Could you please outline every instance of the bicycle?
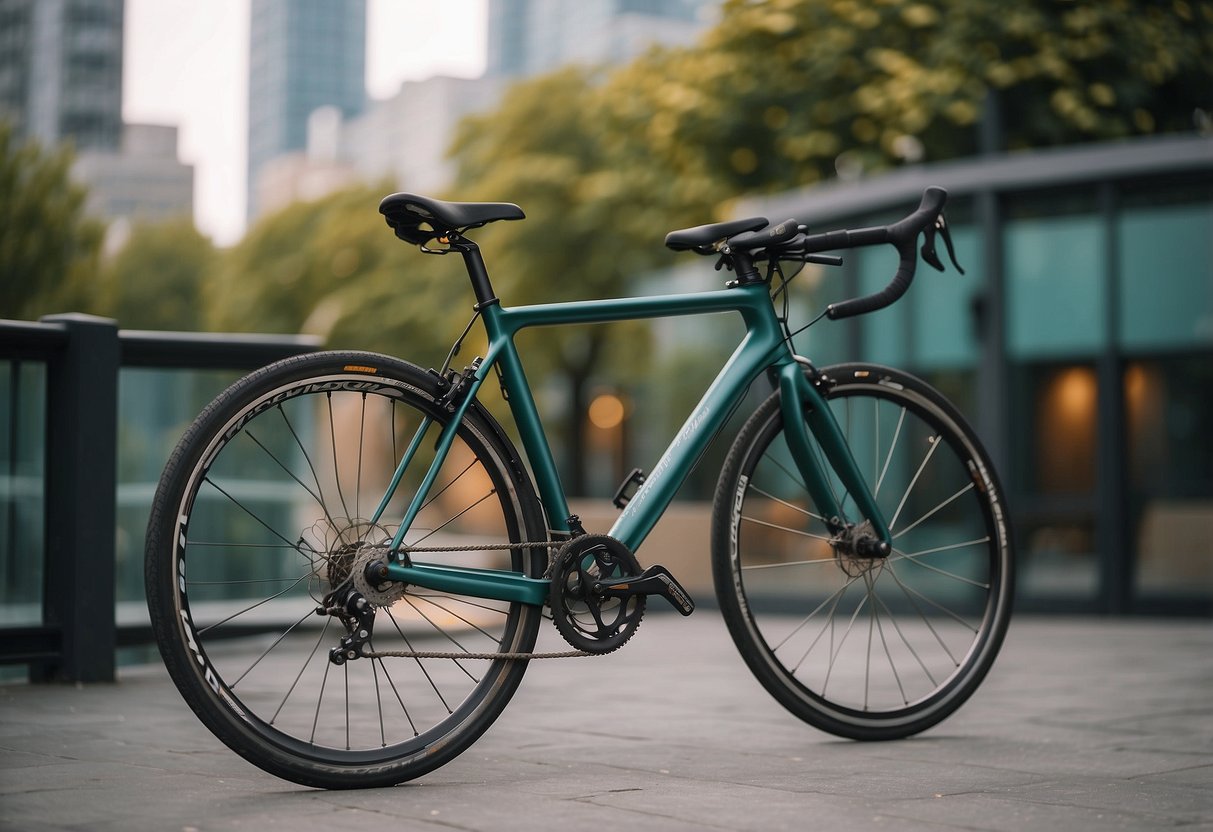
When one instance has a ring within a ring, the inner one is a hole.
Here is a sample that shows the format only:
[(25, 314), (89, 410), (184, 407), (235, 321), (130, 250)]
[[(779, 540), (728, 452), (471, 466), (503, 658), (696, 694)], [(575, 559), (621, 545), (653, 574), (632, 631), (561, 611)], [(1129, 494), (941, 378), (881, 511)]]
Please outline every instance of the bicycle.
[[(662, 597), (685, 616), (695, 608), (688, 592), (660, 565), (641, 568), (635, 553), (705, 449), (760, 377), (774, 388), (741, 426), (720, 474), (713, 505), (711, 558), (715, 592), (732, 639), (760, 683), (795, 716), (830, 733), (860, 740), (894, 739), (920, 732), (949, 716), (974, 692), (996, 657), (1011, 613), (1013, 552), (1001, 487), (982, 445), (956, 409), (924, 382), (895, 369), (863, 363), (818, 368), (792, 349), (785, 263), (841, 264), (832, 251), (890, 243), (901, 255), (893, 281), (879, 293), (828, 305), (818, 318), (839, 319), (883, 308), (905, 293), (914, 276), (920, 235), (924, 260), (943, 272), (934, 242), (941, 237), (955, 266), (941, 188), (929, 188), (918, 209), (894, 225), (822, 233), (753, 217), (674, 231), (665, 238), (669, 248), (717, 257), (734, 275), (725, 288), (698, 293), (506, 307), (494, 293), (479, 247), (465, 235), (491, 222), (524, 219), (522, 209), (507, 203), (456, 203), (393, 193), (379, 207), (396, 236), (427, 253), (462, 255), (476, 298), (472, 317), (439, 371), (365, 352), (319, 352), (274, 363), (233, 384), (195, 419), (170, 457), (156, 493), (148, 529), (145, 573), (152, 626), (170, 676), (201, 721), (236, 753), (276, 776), (313, 787), (346, 788), (387, 785), (422, 776), (465, 751), (503, 711), (532, 658), (603, 655), (619, 648), (636, 632), (650, 595)], [(726, 312), (740, 314), (746, 334), (647, 477), (630, 477), (616, 497), (622, 512), (608, 533), (588, 533), (570, 512), (513, 336), (528, 327)], [(476, 395), (494, 371), (518, 431), (526, 461)], [(487, 353), (458, 372), (450, 364), (478, 318), (488, 337)], [(551, 618), (570, 651), (534, 653), (542, 619)]]

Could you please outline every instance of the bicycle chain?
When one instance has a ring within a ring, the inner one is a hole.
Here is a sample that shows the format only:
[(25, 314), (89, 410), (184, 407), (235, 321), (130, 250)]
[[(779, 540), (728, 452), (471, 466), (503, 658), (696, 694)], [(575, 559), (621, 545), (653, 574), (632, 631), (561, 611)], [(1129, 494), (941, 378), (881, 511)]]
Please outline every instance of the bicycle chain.
[[(374, 651), (361, 653), (364, 658), (411, 658), (496, 660), (522, 660), (585, 657), (596, 655), (585, 651), (577, 650), (543, 653), (520, 653), (516, 652), (500, 653), (480, 653), (445, 651), (425, 651), (399, 650), (395, 651)], [(564, 545), (564, 541), (531, 542), (431, 547), (404, 547), (407, 553), (420, 552), (431, 553), (473, 551), (498, 551), (535, 548), (554, 549)], [(544, 577), (549, 579), (555, 561), (550, 558)], [(375, 548), (389, 548), (384, 545)]]

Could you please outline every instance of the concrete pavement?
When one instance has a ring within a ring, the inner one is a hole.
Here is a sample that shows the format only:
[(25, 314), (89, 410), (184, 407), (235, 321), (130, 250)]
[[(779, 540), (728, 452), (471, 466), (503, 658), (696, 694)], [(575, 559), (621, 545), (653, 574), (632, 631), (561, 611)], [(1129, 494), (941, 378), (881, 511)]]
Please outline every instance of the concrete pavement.
[[(0, 830), (325, 830), (361, 828), (495, 830), (546, 828), (573, 830), (975, 829), (984, 830), (1213, 829), (1213, 624), (1206, 620), (1164, 621), (1083, 618), (1014, 620), (1002, 655), (984, 686), (956, 716), (919, 737), (892, 743), (861, 744), (831, 738), (795, 720), (770, 698), (744, 668), (716, 612), (706, 608), (690, 618), (650, 614), (631, 644), (608, 658), (533, 662), (517, 696), (486, 736), (451, 764), (415, 782), (390, 789), (337, 793), (305, 789), (264, 774), (223, 747), (197, 722), (157, 664), (124, 668), (113, 685), (61, 686), (0, 685)], [(555, 631), (545, 634), (540, 647), (560, 648)]]

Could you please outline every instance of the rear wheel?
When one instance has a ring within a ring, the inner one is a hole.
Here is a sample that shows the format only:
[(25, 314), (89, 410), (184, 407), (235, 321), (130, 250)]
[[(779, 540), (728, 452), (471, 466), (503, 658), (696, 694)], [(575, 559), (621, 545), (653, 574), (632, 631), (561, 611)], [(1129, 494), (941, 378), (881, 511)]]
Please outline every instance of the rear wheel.
[[(716, 493), (713, 522), (713, 567), (717, 595), (732, 637), (751, 670), (773, 696), (798, 717), (830, 733), (861, 740), (893, 739), (922, 731), (953, 713), (975, 690), (997, 656), (1010, 615), (1012, 596), (1012, 553), (1001, 489), (980, 442), (953, 407), (937, 392), (918, 379), (888, 368), (851, 364), (824, 370), (835, 382), (826, 399), (893, 534), (893, 552), (886, 558), (857, 558), (835, 543), (807, 492), (785, 440), (778, 392), (769, 398), (745, 424), (728, 456)], [(842, 509), (858, 524), (855, 503), (825, 462), (815, 438), (812, 445)]]
[[(340, 788), (388, 785), (421, 775), (452, 759), (474, 741), (502, 711), (523, 676), (526, 661), (459, 658), (470, 653), (529, 652), (541, 620), (539, 607), (458, 596), (403, 585), (372, 586), (359, 577), (397, 530), (386, 518), (399, 519), (433, 456), (434, 439), (451, 414), (436, 404), (440, 386), (434, 376), (395, 359), (363, 353), (321, 353), (280, 362), (250, 375), (227, 390), (198, 417), (171, 456), (156, 494), (147, 538), (146, 578), (151, 621), (168, 670), (187, 702), (216, 736), (248, 760), (274, 774), (308, 786)], [(545, 569), (546, 553), (540, 548), (488, 551), (471, 548), (480, 544), (545, 539), (542, 513), (513, 451), (492, 419), (473, 405), (458, 428), (457, 438), (420, 514), (404, 538), (405, 545), (446, 546), (453, 551), (424, 555), (426, 561), (510, 570), (539, 578)], [(316, 612), (328, 599), (356, 584), (373, 606), (372, 651), (438, 651), (451, 658), (360, 658), (334, 665), (328, 653), (351, 630), (341, 617)], [(369, 523), (404, 452), (426, 419), (432, 420), (418, 453), (378, 524)]]

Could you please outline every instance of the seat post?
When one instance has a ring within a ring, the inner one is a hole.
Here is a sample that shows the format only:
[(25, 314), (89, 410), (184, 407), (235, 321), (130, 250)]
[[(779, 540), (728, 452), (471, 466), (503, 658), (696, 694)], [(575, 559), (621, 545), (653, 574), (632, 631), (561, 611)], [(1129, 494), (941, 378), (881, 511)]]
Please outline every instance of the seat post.
[(460, 251), (464, 259), (466, 269), (472, 284), (478, 307), (483, 307), (499, 302), (491, 286), (483, 258), (477, 245), (471, 241), (464, 238), (452, 247)]

